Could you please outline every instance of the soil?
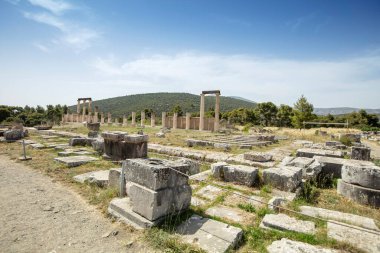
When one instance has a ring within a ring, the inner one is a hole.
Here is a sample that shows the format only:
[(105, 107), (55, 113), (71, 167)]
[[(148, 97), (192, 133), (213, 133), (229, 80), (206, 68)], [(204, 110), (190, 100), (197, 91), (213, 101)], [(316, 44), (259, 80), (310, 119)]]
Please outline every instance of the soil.
[(98, 252), (153, 252), (137, 241), (142, 232), (135, 231), (118, 222), (113, 222), (102, 215), (100, 211), (86, 203), (78, 194), (69, 189), (64, 187), (47, 176), (43, 175), (28, 167), (11, 160), (6, 156), (0, 154), (0, 252)]

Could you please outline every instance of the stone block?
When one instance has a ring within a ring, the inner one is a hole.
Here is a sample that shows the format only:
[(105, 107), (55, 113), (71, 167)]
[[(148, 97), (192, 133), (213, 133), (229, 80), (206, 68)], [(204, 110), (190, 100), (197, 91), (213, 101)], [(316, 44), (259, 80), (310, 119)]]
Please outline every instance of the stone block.
[(362, 187), (380, 190), (380, 167), (373, 165), (368, 165), (357, 163), (345, 163), (342, 168), (342, 180), (347, 183), (358, 185), (362, 186)]
[(156, 137), (161, 138), (165, 138), (165, 133), (161, 132), (159, 132), (155, 134)]
[(193, 180), (197, 182), (201, 182), (206, 181), (209, 177), (211, 173), (211, 170), (207, 170), (202, 172), (201, 172), (197, 174), (192, 175), (188, 178), (191, 180)]
[(223, 204), (229, 206), (237, 206), (240, 204), (249, 204), (254, 207), (256, 208), (260, 208), (265, 207), (265, 199), (259, 196), (251, 195), (251, 196), (243, 194), (239, 192), (234, 192), (234, 194), (230, 194), (224, 198), (224, 200)]
[(341, 178), (341, 170), (343, 165), (347, 160), (342, 158), (338, 158), (321, 156), (314, 156), (315, 160), (319, 163), (320, 163), (322, 168), (321, 173), (324, 175), (331, 175), (335, 178)]
[(273, 168), (265, 169), (263, 172), (263, 178), (264, 184), (267, 184), (281, 190), (295, 192), (296, 188), (300, 186), (302, 179), (302, 168), (285, 166), (283, 167), (277, 168)]
[(108, 208), (108, 213), (115, 217), (119, 219), (123, 222), (127, 224), (131, 225), (137, 229), (143, 229), (150, 228), (157, 225), (164, 220), (162, 219), (158, 219), (154, 221), (151, 221), (136, 213), (132, 211), (132, 205), (130, 200), (131, 199), (127, 197), (125, 198), (116, 198), (111, 201)]
[(98, 138), (92, 141), (92, 148), (97, 152), (100, 154), (103, 154), (104, 152), (104, 139), (100, 138)]
[(315, 156), (323, 156), (332, 157), (343, 158), (343, 154), (344, 155), (342, 151), (332, 150), (315, 149), (309, 148), (301, 148), (303, 149), (298, 149), (296, 155), (298, 157), (305, 157), (312, 158)]
[(205, 205), (207, 202), (204, 200), (194, 196), (192, 196), (191, 199), (191, 205), (196, 207)]
[(185, 158), (181, 158), (176, 160), (177, 163), (182, 163), (188, 165), (189, 167), (188, 173), (185, 174), (191, 175), (198, 174), (200, 171), (200, 163), (195, 161), (191, 159)]
[(119, 188), (120, 186), (120, 180), (121, 172), (121, 168), (113, 168), (109, 170), (108, 186), (114, 188)]
[(368, 230), (363, 228), (345, 224), (341, 224), (337, 222), (327, 222), (327, 236), (341, 242), (346, 242), (344, 243), (350, 244), (363, 251), (369, 253), (380, 252), (380, 233), (372, 230)]
[(13, 130), (8, 130), (3, 133), (4, 138), (8, 141), (14, 141), (19, 140), (25, 137), (25, 134), (23, 129), (11, 129)]
[(243, 236), (243, 232), (242, 229), (217, 221), (199, 216), (197, 215), (193, 215), (179, 226), (178, 226), (176, 231), (180, 236), (184, 242), (197, 245), (198, 246), (205, 251), (211, 253), (223, 253), (236, 247), (237, 247)]
[(286, 166), (293, 166), (301, 168), (306, 168), (311, 164), (315, 161), (314, 160), (313, 158), (301, 157), (297, 157), (287, 163)]
[(316, 230), (314, 222), (308, 221), (298, 220), (294, 218), (281, 213), (279, 214), (266, 214), (263, 219), (260, 225), (261, 228), (274, 229), (286, 231), (291, 231), (308, 234), (315, 234)]
[(126, 132), (114, 131), (112, 132), (103, 132), (102, 136), (104, 139), (104, 149), (105, 153), (104, 157), (109, 159), (116, 160), (121, 160), (133, 158), (143, 158), (147, 157), (147, 147), (148, 135), (141, 135), (137, 134), (129, 135)]
[(337, 250), (324, 248), (297, 241), (293, 241), (286, 238), (282, 238), (281, 240), (273, 241), (272, 244), (267, 247), (267, 251), (270, 253), (341, 253), (343, 252)]
[(85, 156), (70, 156), (68, 157), (62, 157), (54, 158), (54, 160), (65, 164), (69, 167), (74, 167), (82, 165), (92, 161), (97, 161), (98, 159), (93, 157)]
[(267, 162), (272, 160), (272, 155), (264, 152), (249, 152), (244, 154), (244, 159), (257, 162)]
[(275, 211), (279, 211), (281, 209), (279, 208), (283, 206), (289, 201), (283, 197), (275, 197), (277, 196), (273, 197), (269, 200), (268, 204), (268, 208)]
[(100, 130), (100, 123), (87, 123), (87, 127), (90, 131), (97, 132)]
[(369, 161), (370, 159), (370, 157), (371, 149), (367, 147), (362, 147), (354, 146), (352, 147), (351, 148), (351, 159), (358, 160), (362, 160)]
[(95, 171), (82, 174), (75, 176), (72, 178), (76, 181), (82, 183), (88, 182), (89, 183), (95, 184), (100, 187), (105, 187), (108, 185), (109, 175), (109, 170), (102, 170), (100, 171)]
[(356, 185), (347, 183), (340, 179), (339, 178), (337, 186), (337, 190), (338, 194), (340, 194), (354, 201), (364, 205), (369, 205), (379, 209), (380, 205), (380, 190), (371, 189)]
[(69, 144), (71, 146), (92, 146), (92, 143), (93, 139), (89, 138), (88, 138), (75, 137), (70, 139)]
[(325, 144), (326, 146), (331, 147), (335, 147), (342, 144), (341, 142), (337, 141), (326, 141)]
[(185, 174), (189, 173), (189, 165), (172, 161), (165, 160), (161, 159), (126, 159), (126, 168), (127, 166), (126, 175), (126, 181), (131, 182), (137, 183), (152, 190), (156, 190), (188, 184), (188, 178)]
[(161, 217), (178, 212), (186, 209), (190, 206), (191, 198), (191, 187), (188, 185), (184, 185), (178, 186), (174, 188), (167, 188), (156, 191), (134, 183), (128, 182), (127, 185), (127, 193), (130, 198), (132, 202), (132, 210), (137, 213), (149, 220), (155, 220)]
[(348, 213), (345, 213), (337, 211), (320, 208), (309, 206), (300, 206), (300, 209), (301, 213), (305, 214), (310, 216), (323, 218), (325, 219), (338, 221), (369, 229), (379, 231), (379, 229), (375, 223), (373, 219)]
[(249, 186), (252, 186), (258, 183), (258, 168), (248, 166), (240, 165), (229, 165), (225, 163), (217, 163), (211, 165), (213, 176), (227, 182), (235, 182)]

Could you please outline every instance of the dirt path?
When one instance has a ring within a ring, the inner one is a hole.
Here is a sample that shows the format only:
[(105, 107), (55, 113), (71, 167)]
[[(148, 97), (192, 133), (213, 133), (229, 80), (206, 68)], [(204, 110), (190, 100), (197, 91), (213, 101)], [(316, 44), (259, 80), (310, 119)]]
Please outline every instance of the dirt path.
[[(102, 216), (100, 212), (86, 203), (77, 194), (55, 182), (50, 178), (35, 171), (19, 163), (14, 162), (4, 155), (0, 155), (0, 252), (122, 252), (145, 252), (150, 251), (134, 240), (137, 232), (130, 232), (118, 223), (112, 224), (110, 220)], [(104, 236), (113, 231), (118, 231), (117, 235)]]

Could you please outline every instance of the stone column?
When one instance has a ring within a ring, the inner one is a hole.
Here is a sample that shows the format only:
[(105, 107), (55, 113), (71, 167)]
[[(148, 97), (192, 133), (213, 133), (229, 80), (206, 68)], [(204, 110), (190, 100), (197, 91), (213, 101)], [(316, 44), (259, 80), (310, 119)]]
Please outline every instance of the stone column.
[(166, 127), (166, 112), (162, 112), (162, 127)]
[(136, 112), (132, 112), (132, 125), (133, 127), (136, 126)]
[(177, 129), (177, 125), (178, 113), (174, 113), (173, 116), (173, 129)]
[(88, 102), (88, 109), (90, 114), (92, 112), (92, 108), (91, 104), (92, 106), (92, 102), (90, 99)]
[(110, 124), (112, 123), (112, 118), (111, 113), (108, 113), (108, 119), (107, 123)]
[(77, 114), (80, 114), (80, 100), (78, 100), (77, 103)]
[(119, 122), (119, 118), (117, 116), (114, 121), (115, 124), (118, 124)]
[(83, 108), (82, 112), (83, 110), (82, 115), (82, 122), (85, 121), (86, 121), (85, 114), (86, 116), (86, 108), (87, 107), (83, 106)]
[(143, 110), (141, 113), (141, 126), (143, 127), (145, 124), (145, 113)]
[(123, 115), (123, 126), (127, 126), (127, 116), (125, 115)]
[(98, 113), (99, 112), (95, 111), (94, 116), (94, 123), (98, 123)]
[(191, 113), (186, 113), (186, 130), (189, 130), (190, 128)]
[(203, 94), (201, 94), (200, 111), (200, 117), (199, 126), (199, 130), (202, 131), (204, 130), (204, 119), (205, 103), (205, 95)]
[(155, 114), (152, 113), (151, 116), (151, 127), (155, 127)]
[(216, 97), (215, 110), (214, 129), (214, 131), (218, 131), (219, 129), (219, 122), (220, 106), (220, 94), (218, 93), (216, 93)]
[(104, 114), (105, 113), (101, 112), (101, 124), (104, 124)]

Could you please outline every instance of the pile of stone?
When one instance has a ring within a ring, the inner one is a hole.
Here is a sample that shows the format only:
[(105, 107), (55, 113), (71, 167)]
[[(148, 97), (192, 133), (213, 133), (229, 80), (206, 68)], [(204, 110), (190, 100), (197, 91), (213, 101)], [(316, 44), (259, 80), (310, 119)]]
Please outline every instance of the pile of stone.
[(148, 135), (130, 134), (130, 136), (127, 132), (115, 131), (111, 131), (109, 132), (103, 132), (102, 136), (104, 140), (104, 150), (105, 154), (103, 156), (104, 158), (114, 160), (121, 160), (133, 158), (143, 158), (147, 157), (147, 151)]
[(156, 159), (129, 159), (125, 161), (126, 171), (125, 177), (127, 193), (128, 197), (121, 199), (115, 199), (111, 201), (108, 211), (113, 215), (138, 228), (147, 228), (158, 224), (167, 216), (181, 212), (185, 210), (190, 206), (192, 190), (188, 182), (188, 176), (184, 175), (189, 172), (189, 166), (185, 164), (166, 160)]
[(255, 167), (240, 165), (230, 165), (224, 162), (216, 163), (211, 165), (211, 170), (214, 177), (227, 182), (234, 182), (245, 185), (251, 187), (258, 184), (259, 180), (258, 175), (259, 169)]
[(337, 192), (342, 195), (358, 203), (372, 206), (378, 208), (380, 207), (380, 167), (374, 165), (370, 165), (366, 162), (361, 163), (359, 162), (354, 163), (344, 164), (342, 168), (342, 178), (338, 180)]

